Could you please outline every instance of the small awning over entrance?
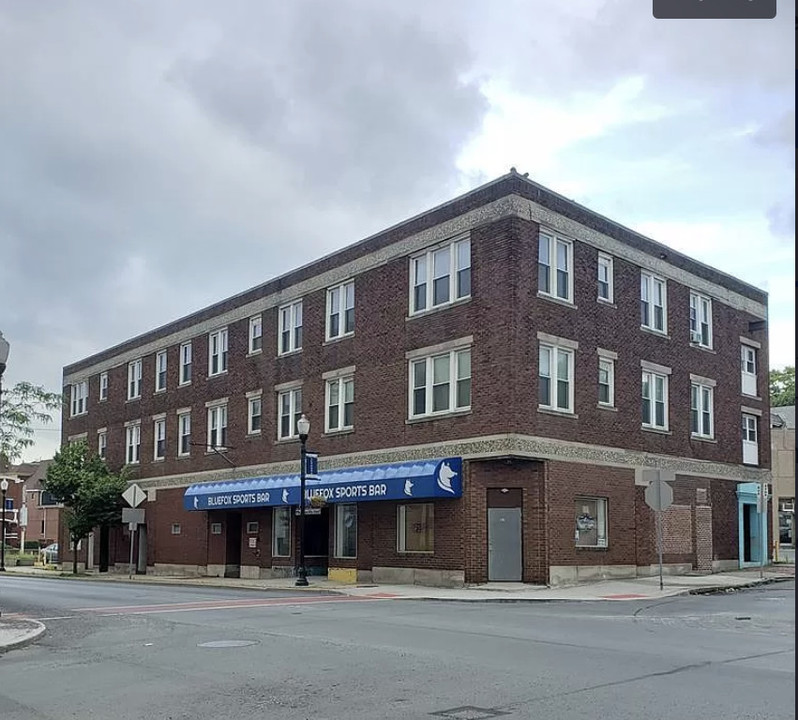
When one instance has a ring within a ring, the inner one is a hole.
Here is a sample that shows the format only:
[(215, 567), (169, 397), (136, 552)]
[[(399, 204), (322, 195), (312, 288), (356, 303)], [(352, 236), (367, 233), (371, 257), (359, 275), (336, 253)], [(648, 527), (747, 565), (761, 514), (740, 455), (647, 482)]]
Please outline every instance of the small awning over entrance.
[[(462, 458), (449, 458), (323, 471), (319, 473), (318, 479), (306, 479), (306, 503), (314, 496), (323, 497), (328, 503), (441, 498), (456, 498), (462, 496)], [(300, 474), (256, 477), (216, 483), (204, 483), (189, 486), (184, 495), (184, 508), (188, 510), (207, 510), (288, 505), (299, 505), (300, 493)]]

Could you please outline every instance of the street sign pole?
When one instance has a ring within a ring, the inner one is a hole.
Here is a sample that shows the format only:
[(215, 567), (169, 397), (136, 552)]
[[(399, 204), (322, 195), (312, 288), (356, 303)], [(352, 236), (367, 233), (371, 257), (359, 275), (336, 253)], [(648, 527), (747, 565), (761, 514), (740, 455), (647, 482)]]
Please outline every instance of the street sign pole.
[(664, 478), (663, 474), (673, 475), (673, 472), (656, 469), (643, 471), (650, 478), (649, 483), (645, 491), (645, 502), (655, 513), (659, 574), (659, 582), (660, 590), (664, 589), (663, 574), (663, 533), (662, 512), (670, 507), (673, 502), (673, 492), (671, 487)]
[(137, 531), (137, 524), (133, 523), (129, 523), (130, 541), (129, 568), (129, 579), (132, 579), (133, 575), (133, 567), (134, 545), (135, 534)]
[(656, 512), (656, 525), (658, 549), (659, 577), (659, 587), (662, 592), (663, 588), (663, 544), (662, 521), (662, 510)]
[(767, 515), (767, 484), (763, 482), (760, 485), (760, 529), (761, 534), (760, 553), (760, 579), (764, 579), (764, 571), (768, 545), (766, 534), (767, 530), (767, 525), (766, 521)]

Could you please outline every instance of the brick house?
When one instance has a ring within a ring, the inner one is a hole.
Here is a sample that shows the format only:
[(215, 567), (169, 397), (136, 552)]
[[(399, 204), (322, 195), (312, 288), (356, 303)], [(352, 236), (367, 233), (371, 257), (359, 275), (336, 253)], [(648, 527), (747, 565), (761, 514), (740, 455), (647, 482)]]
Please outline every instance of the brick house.
[[(656, 559), (653, 515), (644, 502), (644, 467), (674, 471), (674, 505), (664, 514), (665, 562), (669, 571), (738, 567), (737, 483), (768, 481), (770, 464), (767, 375), (766, 293), (633, 232), (513, 172), (499, 179), (286, 275), (64, 368), (64, 389), (70, 402), (62, 440), (85, 438), (115, 467), (128, 463), (148, 497), (138, 556), (139, 571), (265, 577), (292, 573), (296, 563), (299, 447), (295, 422), (303, 412), (311, 422), (307, 448), (319, 454), (319, 479), (309, 481), (309, 494), (328, 498), (307, 519), (306, 550), (311, 571), (354, 581), (456, 584), (503, 580), (556, 584), (600, 577), (650, 574)], [(111, 562), (127, 563), (127, 537), (123, 537)]]

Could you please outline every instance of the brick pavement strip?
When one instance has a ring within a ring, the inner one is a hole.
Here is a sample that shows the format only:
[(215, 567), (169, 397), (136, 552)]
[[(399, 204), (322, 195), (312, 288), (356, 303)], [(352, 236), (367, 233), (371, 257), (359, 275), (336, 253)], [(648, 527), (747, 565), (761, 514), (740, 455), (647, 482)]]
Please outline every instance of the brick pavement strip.
[(38, 639), (46, 630), (45, 625), (39, 621), (14, 615), (2, 615), (0, 619), (0, 654), (10, 650), (24, 646)]

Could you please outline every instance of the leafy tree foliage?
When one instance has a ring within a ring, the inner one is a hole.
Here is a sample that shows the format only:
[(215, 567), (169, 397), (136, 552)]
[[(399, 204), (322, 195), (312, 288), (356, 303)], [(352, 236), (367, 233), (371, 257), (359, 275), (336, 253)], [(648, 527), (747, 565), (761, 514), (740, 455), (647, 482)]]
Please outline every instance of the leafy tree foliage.
[(780, 370), (771, 370), (769, 378), (771, 406), (776, 407), (790, 406), (795, 404), (795, 366), (787, 366)]
[(45, 425), (53, 421), (52, 412), (60, 410), (62, 406), (62, 398), (60, 394), (48, 392), (44, 387), (34, 385), (28, 382), (20, 382), (10, 388), (3, 388), (0, 404), (0, 464), (17, 462), (20, 458), (23, 450), (33, 445), (35, 432), (34, 426), (38, 424)]

